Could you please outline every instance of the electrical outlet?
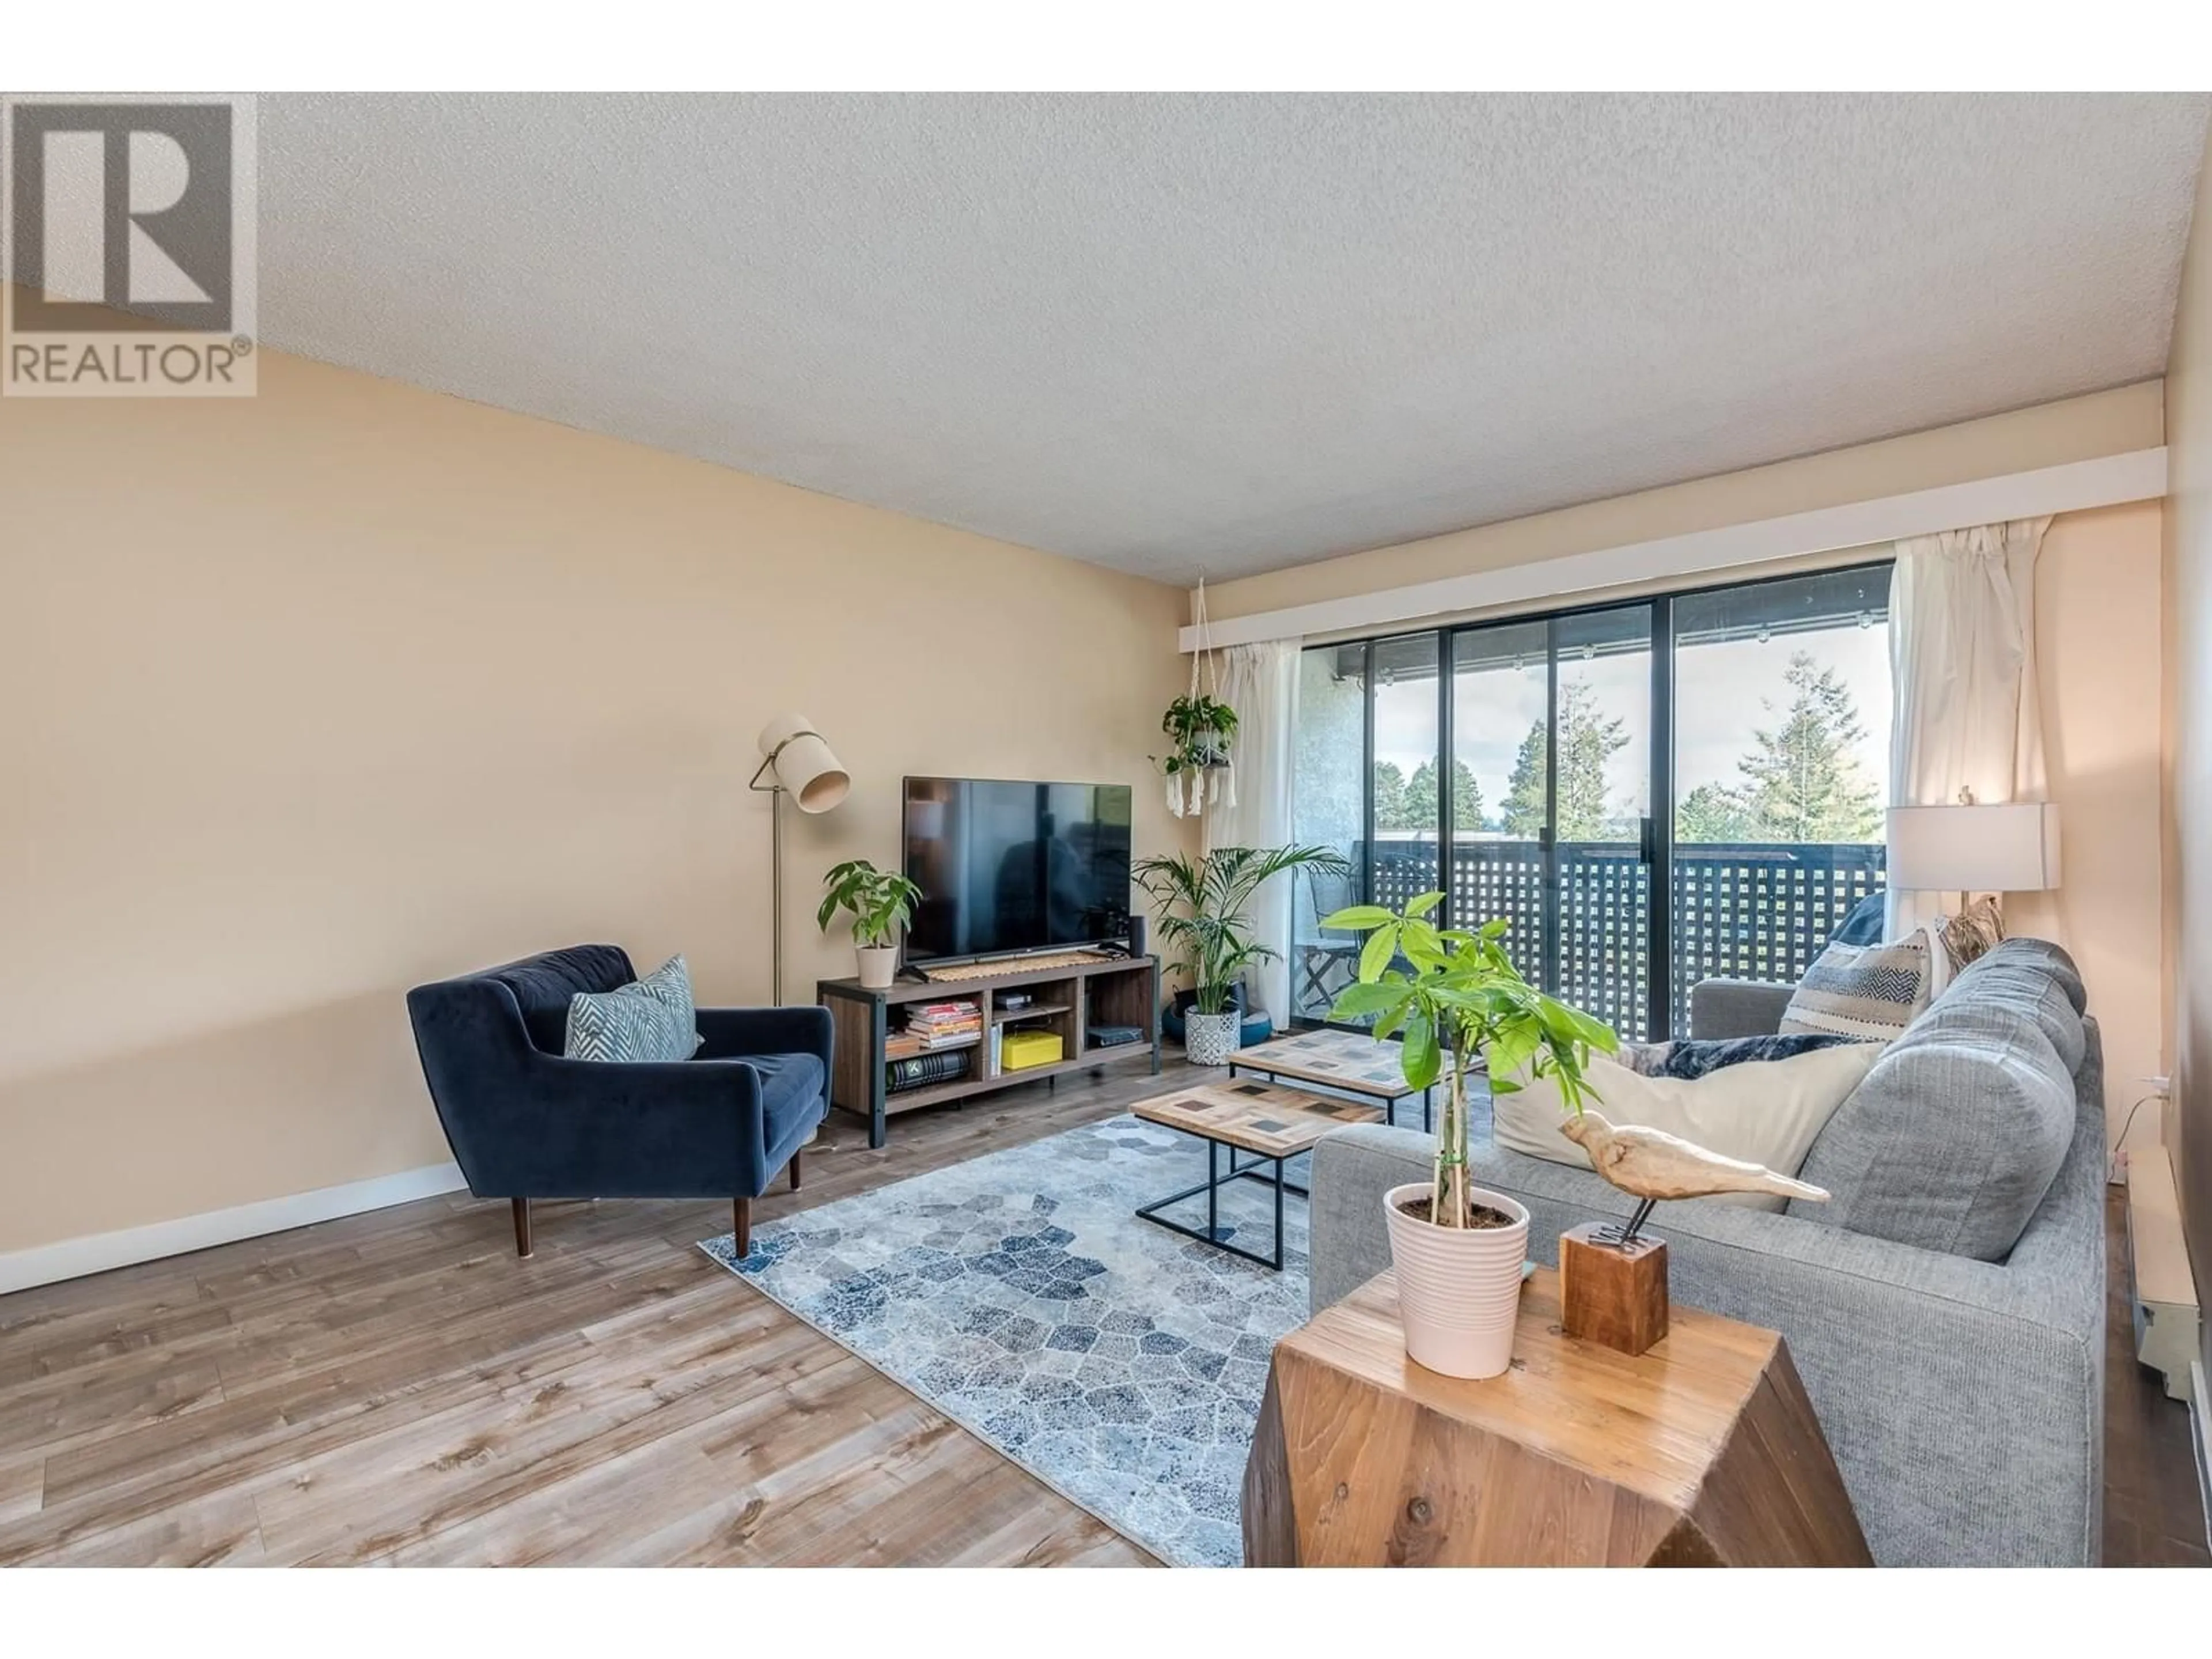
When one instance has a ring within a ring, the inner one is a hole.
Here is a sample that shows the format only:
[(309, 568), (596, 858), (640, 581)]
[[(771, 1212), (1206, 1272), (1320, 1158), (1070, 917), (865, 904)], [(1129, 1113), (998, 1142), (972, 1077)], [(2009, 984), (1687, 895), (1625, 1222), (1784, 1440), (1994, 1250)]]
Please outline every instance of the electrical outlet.
[(2171, 1093), (2171, 1078), (2166, 1075), (2151, 1075), (2144, 1078), (2141, 1080), (2148, 1085), (2154, 1096), (2166, 1098)]

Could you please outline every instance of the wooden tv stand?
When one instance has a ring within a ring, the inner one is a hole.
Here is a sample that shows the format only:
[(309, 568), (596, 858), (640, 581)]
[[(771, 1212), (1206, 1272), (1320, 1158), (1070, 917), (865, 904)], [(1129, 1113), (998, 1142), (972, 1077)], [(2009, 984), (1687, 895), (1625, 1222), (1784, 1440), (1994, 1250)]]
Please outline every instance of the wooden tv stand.
[[(1154, 1074), (1161, 1070), (1158, 958), (1067, 952), (1047, 959), (1014, 958), (998, 963), (968, 963), (927, 982), (900, 982), (884, 990), (866, 990), (854, 978), (819, 981), (817, 1000), (833, 1014), (834, 1033), (831, 1104), (869, 1120), (871, 1147), (884, 1146), (889, 1115), (1085, 1069), (1149, 1051)], [(973, 1000), (984, 1010), (987, 1021), (1004, 1027), (1054, 1031), (1062, 1040), (1064, 1059), (1054, 1063), (987, 1076), (988, 1041), (964, 1048), (965, 1071), (957, 1078), (892, 1093), (888, 1088), (885, 1048), (895, 1011), (912, 1003)], [(1138, 1040), (1101, 1048), (1087, 1046), (1092, 1024), (1137, 1027), (1143, 1034)], [(1005, 991), (1026, 991), (1035, 1000), (1020, 1010), (1000, 1010), (996, 999)]]

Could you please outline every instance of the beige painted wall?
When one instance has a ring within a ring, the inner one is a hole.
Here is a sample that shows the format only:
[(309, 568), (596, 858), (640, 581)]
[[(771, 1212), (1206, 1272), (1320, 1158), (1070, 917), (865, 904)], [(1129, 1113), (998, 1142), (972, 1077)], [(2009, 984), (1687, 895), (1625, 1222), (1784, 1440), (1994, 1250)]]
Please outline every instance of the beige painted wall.
[[(2161, 510), (2149, 502), (2057, 517), (2045, 537), (2037, 571), (2037, 650), (2051, 796), (2062, 809), (2062, 886), (2052, 893), (2014, 895), (2005, 902), (2011, 931), (2057, 939), (2075, 957), (2100, 1023), (2105, 1050), (2108, 1134), (2117, 1139), (2126, 1112), (2148, 1090), (2144, 1079), (2166, 1071), (2166, 1006), (2163, 998), (2160, 937), (2165, 902), (2160, 858)], [(2138, 1113), (2130, 1143), (2148, 1144), (2157, 1137), (2158, 1113), (2154, 1103)]]
[(1208, 612), (1218, 620), (1395, 587), (2148, 447), (2164, 442), (2160, 385), (2153, 381), (1897, 438), (1594, 502), (1207, 586)]
[(1139, 851), (1173, 837), (1144, 757), (1184, 670), (1173, 648), (1184, 597), (1165, 586), (349, 372), (272, 355), (251, 402), (0, 402), (0, 1253), (440, 1163), (448, 1156), (420, 1079), (400, 999), (410, 983), (561, 944), (611, 939), (646, 966), (684, 951), (705, 1001), (763, 1000), (768, 987), (767, 798), (746, 792), (758, 726), (786, 708), (810, 714), (854, 775), (854, 794), (835, 815), (788, 823), (788, 984), (805, 1000), (817, 974), (851, 971), (848, 942), (819, 940), (811, 915), (821, 871), (844, 855), (896, 860), (899, 779), (905, 771), (1126, 781), (1137, 787)]
[[(2186, 1233), (2200, 1297), (2212, 1292), (2212, 851), (2208, 851), (2207, 826), (2212, 824), (2212, 149), (2208, 149), (2183, 276), (2166, 386), (2170, 471), (2165, 532), (2166, 602), (2172, 617), (2167, 690), (2170, 825), (2166, 846), (2171, 900), (2166, 911), (2174, 1001), (2173, 1049), (2179, 1146), (2176, 1158)], [(2206, 1326), (2205, 1358), (2212, 1368), (2212, 1325)]]

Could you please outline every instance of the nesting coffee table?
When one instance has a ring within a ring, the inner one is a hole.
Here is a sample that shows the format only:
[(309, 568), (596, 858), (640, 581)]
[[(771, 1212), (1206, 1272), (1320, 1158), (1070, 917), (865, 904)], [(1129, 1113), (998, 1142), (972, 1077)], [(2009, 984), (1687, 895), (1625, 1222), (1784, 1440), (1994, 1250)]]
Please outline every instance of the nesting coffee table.
[(1405, 1082), (1398, 1042), (1378, 1042), (1366, 1033), (1334, 1029), (1322, 1029), (1288, 1035), (1231, 1055), (1227, 1065), (1232, 1079), (1243, 1073), (1274, 1079), (1287, 1079), (1348, 1094), (1376, 1103), (1382, 1118), (1395, 1124), (1397, 1103), (1419, 1094), (1421, 1101), (1423, 1130), (1431, 1131), (1433, 1089), (1414, 1091)]
[[(1138, 1103), (1130, 1109), (1141, 1120), (1182, 1131), (1205, 1140), (1208, 1153), (1208, 1179), (1136, 1209), (1137, 1217), (1278, 1272), (1283, 1266), (1283, 1204), (1285, 1193), (1303, 1196), (1307, 1190), (1285, 1181), (1285, 1161), (1312, 1148), (1323, 1134), (1345, 1125), (1380, 1121), (1382, 1110), (1362, 1102), (1325, 1097), (1247, 1079), (1190, 1087)], [(1225, 1182), (1249, 1178), (1273, 1191), (1273, 1248), (1265, 1255), (1230, 1241), (1235, 1231), (1219, 1224), (1218, 1197)], [(1206, 1225), (1200, 1229), (1164, 1216), (1159, 1212), (1202, 1194), (1206, 1197)], [(1239, 1152), (1254, 1154), (1254, 1162), (1239, 1165)], [(1223, 1170), (1219, 1155), (1226, 1149), (1229, 1166)]]

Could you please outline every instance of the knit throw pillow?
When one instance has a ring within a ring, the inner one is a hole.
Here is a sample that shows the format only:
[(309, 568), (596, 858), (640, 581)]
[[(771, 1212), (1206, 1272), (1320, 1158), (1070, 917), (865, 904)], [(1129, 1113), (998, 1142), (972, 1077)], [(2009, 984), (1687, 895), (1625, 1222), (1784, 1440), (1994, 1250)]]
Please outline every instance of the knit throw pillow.
[(606, 1062), (688, 1060), (702, 1042), (696, 1030), (694, 999), (684, 960), (679, 954), (644, 978), (606, 994), (577, 993), (570, 1001), (563, 1052), (567, 1058)]
[(1895, 1039), (1931, 1001), (1943, 978), (1941, 945), (1925, 927), (1898, 943), (1863, 946), (1832, 943), (1802, 977), (1778, 1027), (1781, 1034), (1832, 1033), (1861, 1040), (1887, 1042)]

